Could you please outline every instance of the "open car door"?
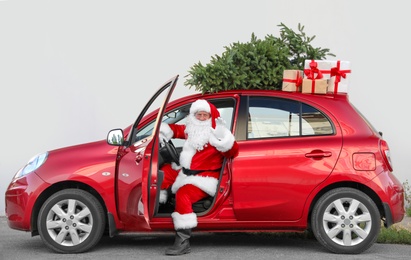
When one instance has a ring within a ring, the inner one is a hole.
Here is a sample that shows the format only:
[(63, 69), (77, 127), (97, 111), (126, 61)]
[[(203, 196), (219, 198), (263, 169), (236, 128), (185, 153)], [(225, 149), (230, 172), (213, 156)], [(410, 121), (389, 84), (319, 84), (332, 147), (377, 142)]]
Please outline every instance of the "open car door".
[(117, 201), (119, 217), (125, 226), (131, 229), (138, 230), (150, 230), (150, 220), (153, 216), (157, 202), (158, 165), (159, 147), (158, 135), (162, 117), (178, 80), (178, 75), (166, 82), (154, 95), (149, 101), (144, 108), (131, 128), (126, 139), (119, 148), (118, 153), (118, 161), (116, 197)]

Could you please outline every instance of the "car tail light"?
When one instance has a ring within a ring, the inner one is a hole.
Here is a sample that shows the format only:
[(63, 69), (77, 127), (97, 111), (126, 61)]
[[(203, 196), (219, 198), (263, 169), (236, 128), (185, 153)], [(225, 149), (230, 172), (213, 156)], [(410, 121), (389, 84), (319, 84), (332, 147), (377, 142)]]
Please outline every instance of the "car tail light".
[(393, 168), (391, 159), (390, 152), (387, 142), (385, 140), (381, 140), (380, 145), (381, 152), (384, 159), (390, 171), (393, 171)]

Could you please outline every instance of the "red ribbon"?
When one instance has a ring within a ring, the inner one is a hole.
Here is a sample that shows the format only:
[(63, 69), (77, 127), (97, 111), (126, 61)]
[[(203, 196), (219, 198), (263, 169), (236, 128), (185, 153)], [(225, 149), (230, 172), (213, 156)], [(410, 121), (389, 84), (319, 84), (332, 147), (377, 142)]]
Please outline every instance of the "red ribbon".
[(330, 75), (331, 77), (335, 76), (336, 77), (334, 83), (334, 93), (337, 93), (338, 91), (338, 84), (341, 80), (341, 77), (346, 78), (346, 73), (351, 73), (351, 70), (340, 70), (340, 62), (338, 59), (337, 63), (337, 67), (335, 67), (331, 68), (331, 72)]
[(298, 89), (302, 84), (302, 76), (301, 76), (299, 71), (297, 71), (297, 73), (295, 74), (297, 74), (295, 79), (283, 79), (283, 82), (295, 83), (296, 89), (297, 92), (298, 90)]
[(307, 74), (307, 79), (313, 79), (311, 80), (318, 79), (322, 79), (323, 77), (322, 73), (318, 68), (318, 63), (313, 60), (309, 63), (310, 69), (304, 69), (304, 72), (306, 76)]
[(311, 89), (311, 93), (315, 93), (315, 88), (316, 82), (314, 78), (312, 81)]

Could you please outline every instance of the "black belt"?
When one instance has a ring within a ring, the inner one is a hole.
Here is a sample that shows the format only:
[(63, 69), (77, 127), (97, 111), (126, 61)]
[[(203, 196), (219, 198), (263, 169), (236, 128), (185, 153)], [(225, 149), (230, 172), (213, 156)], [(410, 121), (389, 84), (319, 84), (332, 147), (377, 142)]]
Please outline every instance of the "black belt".
[(218, 172), (222, 169), (221, 168), (212, 170), (193, 170), (187, 169), (183, 167), (182, 169), (184, 174), (188, 176), (196, 175), (203, 172)]

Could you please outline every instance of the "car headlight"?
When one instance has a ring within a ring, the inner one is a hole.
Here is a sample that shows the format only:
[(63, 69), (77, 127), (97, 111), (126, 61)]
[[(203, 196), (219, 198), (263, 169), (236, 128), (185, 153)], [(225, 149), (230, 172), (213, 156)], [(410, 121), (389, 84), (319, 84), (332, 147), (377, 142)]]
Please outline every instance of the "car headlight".
[(19, 178), (24, 176), (38, 169), (46, 160), (48, 156), (48, 152), (46, 152), (36, 156), (29, 160), (29, 162), (22, 168), (16, 173), (15, 178)]

